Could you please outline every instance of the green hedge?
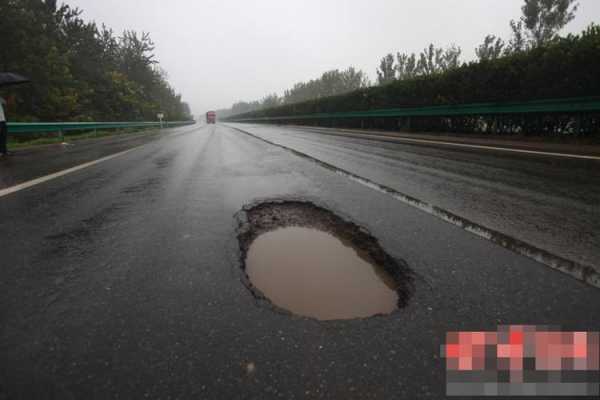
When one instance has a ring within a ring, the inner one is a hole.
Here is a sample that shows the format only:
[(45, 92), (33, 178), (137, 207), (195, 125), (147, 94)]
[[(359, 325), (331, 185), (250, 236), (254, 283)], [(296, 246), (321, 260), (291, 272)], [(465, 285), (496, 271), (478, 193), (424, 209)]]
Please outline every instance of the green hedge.
[(470, 63), (451, 71), (436, 75), (423, 76), (410, 80), (396, 81), (388, 85), (368, 88), (343, 95), (325, 98), (237, 115), (226, 119), (230, 121), (241, 119), (288, 116), (395, 108), (494, 102), (522, 101), (571, 97), (600, 96), (600, 27), (592, 26), (580, 35), (571, 35), (557, 40), (546, 46), (494, 60)]

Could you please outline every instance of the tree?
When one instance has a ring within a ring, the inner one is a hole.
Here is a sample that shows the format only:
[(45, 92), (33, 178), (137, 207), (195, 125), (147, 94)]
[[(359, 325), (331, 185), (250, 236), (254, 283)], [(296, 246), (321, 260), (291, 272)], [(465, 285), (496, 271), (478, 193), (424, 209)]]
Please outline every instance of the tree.
[(419, 58), (418, 64), (418, 68), (419, 74), (430, 75), (438, 72), (436, 59), (437, 60), (441, 57), (443, 50), (435, 48), (433, 44), (431, 44), (421, 52)]
[(282, 104), (282, 100), (277, 94), (273, 93), (266, 96), (261, 100), (261, 108), (271, 108), (276, 107)]
[(411, 79), (417, 76), (418, 72), (416, 56), (414, 53), (410, 55), (403, 53), (398, 52), (397, 54), (396, 73), (399, 80)]
[[(592, 25), (580, 35), (569, 34), (542, 46), (526, 49), (521, 52), (485, 62), (471, 62), (444, 73), (397, 81), (390, 85), (370, 87), (341, 96), (326, 97), (247, 114), (243, 118), (281, 117), (281, 123), (292, 122), (296, 116), (360, 111), (486, 103), (521, 102), (548, 99), (566, 99), (565, 103), (574, 103), (567, 98), (596, 96), (600, 90), (600, 27)], [(422, 116), (411, 121), (411, 129), (423, 131), (451, 131), (478, 132), (493, 125), (503, 133), (526, 133), (538, 134), (542, 132), (563, 136), (567, 133), (600, 136), (597, 113), (592, 111), (568, 115), (553, 112), (525, 113), (507, 114), (498, 108), (503, 117), (498, 120), (498, 115), (488, 114), (449, 116)], [(396, 116), (374, 117), (369, 120), (373, 125), (383, 127), (399, 123)], [(350, 127), (359, 127), (363, 118), (339, 118), (335, 125)], [(429, 52), (435, 55), (435, 47)], [(472, 113), (479, 113), (473, 108)]]
[(462, 52), (461, 48), (453, 45), (445, 49), (436, 47), (432, 44), (431, 44), (421, 52), (417, 66), (417, 73), (420, 75), (428, 75), (445, 72), (458, 67), (460, 64), (460, 56)]
[(328, 71), (322, 74), (321, 77), (309, 81), (296, 83), (292, 88), (284, 91), (283, 102), (286, 104), (291, 104), (312, 99), (336, 95), (346, 93), (369, 85), (368, 79), (363, 71), (357, 70), (350, 66), (348, 69), (341, 71), (337, 69)]
[(31, 78), (34, 83), (9, 90), (16, 100), (10, 111), (12, 119), (18, 121), (59, 121), (128, 120), (155, 119), (157, 112), (164, 109), (170, 119), (186, 119), (190, 117), (188, 108), (168, 83), (165, 75), (159, 72), (153, 52), (154, 46), (148, 34), (125, 31), (121, 38), (117, 38), (111, 30), (83, 20), (79, 9), (63, 5), (58, 6), (56, 0), (0, 0), (0, 13), (2, 20), (0, 27), (0, 70), (18, 72)]
[(125, 30), (119, 40), (119, 68), (123, 73), (144, 87), (151, 87), (155, 80), (155, 73), (152, 68), (157, 62), (153, 52), (155, 47), (148, 33), (142, 33), (140, 36), (137, 32)]
[(379, 68), (377, 70), (378, 84), (381, 85), (388, 83), (395, 80), (396, 69), (394, 64), (395, 62), (393, 54), (390, 53), (381, 59)]
[(362, 88), (370, 86), (370, 82), (368, 78), (364, 72), (360, 70), (357, 70), (353, 67), (349, 67), (348, 69), (341, 72), (341, 85), (340, 90), (337, 94), (341, 94), (353, 91)]
[[(559, 31), (570, 22), (574, 19), (578, 4), (576, 0), (524, 0), (524, 4), (521, 9), (523, 14), (519, 22), (511, 21), (511, 27), (513, 31), (513, 44), (512, 48), (518, 51), (523, 48), (523, 36), (527, 37), (529, 46), (534, 47), (540, 46), (556, 38)], [(522, 34), (525, 29), (525, 35)]]
[(483, 44), (482, 44), (477, 48), (475, 50), (477, 56), (480, 61), (489, 60), (494, 60), (501, 57), (504, 51), (506, 45), (504, 41), (494, 35), (487, 35), (484, 40)]
[(439, 68), (442, 72), (444, 72), (460, 67), (460, 57), (462, 53), (462, 49), (453, 44), (444, 50), (441, 58), (438, 62)]
[(522, 21), (518, 21), (510, 20), (510, 26), (512, 33), (509, 43), (505, 51), (507, 55), (521, 52), (527, 50), (529, 47), (524, 30)]
[(344, 94), (353, 91), (370, 86), (370, 83), (365, 73), (352, 67), (343, 70), (336, 69), (324, 72), (320, 77), (309, 81), (296, 83), (292, 88), (284, 91), (284, 95), (280, 97), (276, 94), (272, 94), (265, 97), (260, 101), (247, 102), (241, 101), (233, 104), (231, 108), (218, 110), (217, 112), (221, 119), (232, 115), (272, 108), (284, 104), (293, 104), (315, 99)]

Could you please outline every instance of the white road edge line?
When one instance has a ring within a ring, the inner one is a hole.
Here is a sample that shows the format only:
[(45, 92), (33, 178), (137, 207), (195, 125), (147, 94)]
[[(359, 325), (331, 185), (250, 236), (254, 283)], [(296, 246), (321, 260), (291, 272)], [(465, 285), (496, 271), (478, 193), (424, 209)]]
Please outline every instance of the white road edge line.
[[(350, 136), (368, 139), (369, 137), (385, 139), (390, 142), (410, 142), (426, 144), (437, 144), (441, 145), (479, 149), (508, 152), (539, 155), (558, 157), (569, 158), (595, 160), (600, 160), (600, 156), (591, 156), (565, 153), (561, 153), (540, 151), (491, 146), (449, 142), (433, 140), (417, 139), (384, 135), (379, 135), (371, 133), (365, 133), (345, 130), (335, 129), (335, 131), (347, 133), (339, 136)], [(312, 129), (313, 133), (320, 131), (327, 134), (335, 134), (335, 133), (320, 129)], [(302, 130), (302, 128), (296, 128), (294, 129)], [(304, 131), (312, 131), (310, 129), (306, 130)]]
[[(121, 152), (117, 153), (86, 163), (64, 170), (38, 178), (0, 190), (0, 198), (11, 194), (34, 186), (57, 178), (95, 165), (109, 160), (126, 154), (140, 147), (145, 146), (142, 144)], [(169, 134), (185, 134), (193, 131), (196, 129), (190, 129), (192, 130), (181, 132), (172, 132)], [(179, 127), (171, 128), (172, 129), (176, 129)]]
[(230, 128), (274, 146), (278, 147), (311, 161), (351, 180), (376, 191), (383, 193), (409, 206), (413, 207), (458, 227), (476, 236), (505, 248), (515, 253), (526, 257), (595, 287), (600, 288), (600, 272), (594, 267), (587, 265), (583, 265), (554, 254), (525, 242), (479, 224), (423, 201), (400, 192), (394, 189), (335, 166), (310, 155), (252, 133), (231, 125), (224, 125)]
[(10, 187), (0, 190), (0, 198), (11, 194), (46, 182), (66, 175), (104, 162), (126, 154), (138, 148), (136, 147), (117, 153), (89, 162), (70, 168), (38, 178)]

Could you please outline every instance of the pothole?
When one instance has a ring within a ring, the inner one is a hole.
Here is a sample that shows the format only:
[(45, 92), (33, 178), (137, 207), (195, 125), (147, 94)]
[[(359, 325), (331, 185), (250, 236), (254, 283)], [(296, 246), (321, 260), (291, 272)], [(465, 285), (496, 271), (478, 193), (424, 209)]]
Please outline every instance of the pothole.
[(276, 307), (297, 315), (323, 320), (336, 320), (362, 318), (389, 314), (406, 305), (412, 291), (412, 277), (407, 264), (402, 260), (393, 258), (382, 249), (377, 240), (365, 229), (336, 215), (332, 212), (308, 202), (296, 201), (272, 201), (245, 207), (238, 217), (240, 226), (238, 235), (246, 283), (256, 297), (266, 299)]

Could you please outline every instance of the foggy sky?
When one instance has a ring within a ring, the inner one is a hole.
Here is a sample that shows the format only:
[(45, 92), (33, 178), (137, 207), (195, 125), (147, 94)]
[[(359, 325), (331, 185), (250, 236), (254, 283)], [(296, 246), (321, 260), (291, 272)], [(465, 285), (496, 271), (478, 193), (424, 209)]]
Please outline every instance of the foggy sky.
[[(522, 0), (211, 0), (64, 0), (67, 4), (84, 10), (83, 18), (105, 24), (118, 33), (125, 29), (149, 32), (156, 45), (155, 53), (160, 64), (168, 73), (169, 81), (190, 105), (195, 116), (211, 109), (225, 108), (239, 100), (257, 100), (269, 93), (281, 93), (295, 83), (315, 78), (327, 70), (352, 66), (364, 70), (373, 80), (380, 58), (389, 52), (418, 52), (431, 42), (444, 46), (454, 43), (463, 48), (463, 59), (473, 59), (475, 49), (487, 34), (496, 34), (508, 40), (510, 19), (519, 19)], [(591, 22), (600, 23), (600, 0), (580, 0), (580, 6), (576, 19), (566, 28), (565, 32), (579, 32)]]

